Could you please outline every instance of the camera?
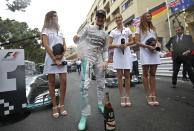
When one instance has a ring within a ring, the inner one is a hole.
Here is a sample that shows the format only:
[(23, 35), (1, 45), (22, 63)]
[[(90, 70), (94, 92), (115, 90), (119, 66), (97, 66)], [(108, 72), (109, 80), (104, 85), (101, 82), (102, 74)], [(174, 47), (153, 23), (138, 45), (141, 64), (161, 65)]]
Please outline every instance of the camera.
[(52, 48), (54, 56), (61, 55), (63, 54), (65, 50), (64, 49), (63, 45), (60, 43), (57, 44), (52, 47)]

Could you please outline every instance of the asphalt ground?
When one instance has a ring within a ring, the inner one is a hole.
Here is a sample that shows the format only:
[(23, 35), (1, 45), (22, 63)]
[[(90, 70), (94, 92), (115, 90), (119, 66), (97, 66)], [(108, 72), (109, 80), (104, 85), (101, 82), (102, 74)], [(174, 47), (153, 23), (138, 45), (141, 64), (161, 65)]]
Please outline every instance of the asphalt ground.
[[(110, 99), (114, 109), (116, 119), (117, 127), (116, 131), (194, 131), (194, 90), (189, 82), (184, 82), (180, 80), (178, 82), (177, 89), (171, 88), (171, 78), (167, 77), (158, 77), (157, 80), (157, 89), (158, 99), (160, 103), (160, 107), (151, 107), (147, 105), (144, 90), (142, 84), (136, 85), (136, 87), (132, 88), (130, 94), (130, 99), (132, 103), (132, 107), (128, 108), (124, 108), (120, 107), (120, 100), (118, 90), (117, 88), (106, 88), (105, 91), (110, 93)], [(51, 116), (52, 111), (51, 111), (50, 107), (45, 107), (34, 110), (24, 119), (11, 124), (1, 125), (0, 127), (0, 131), (78, 131), (77, 126), (79, 121), (80, 115), (80, 104), (79, 81), (79, 77), (77, 73), (72, 73), (68, 75), (68, 81), (67, 92), (65, 102), (65, 106), (68, 112), (68, 116), (55, 119)], [(103, 115), (97, 110), (96, 89), (96, 82), (92, 80), (91, 87), (89, 90), (89, 97), (92, 108), (92, 115), (88, 119), (88, 131), (103, 131), (104, 129), (103, 120), (104, 122)]]

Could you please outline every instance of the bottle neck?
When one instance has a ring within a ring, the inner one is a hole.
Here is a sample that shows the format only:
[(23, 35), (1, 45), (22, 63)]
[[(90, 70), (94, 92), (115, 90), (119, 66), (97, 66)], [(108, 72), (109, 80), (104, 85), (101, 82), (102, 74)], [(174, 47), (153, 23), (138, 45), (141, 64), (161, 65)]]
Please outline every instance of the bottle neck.
[(105, 104), (111, 103), (110, 102), (109, 95), (106, 95)]

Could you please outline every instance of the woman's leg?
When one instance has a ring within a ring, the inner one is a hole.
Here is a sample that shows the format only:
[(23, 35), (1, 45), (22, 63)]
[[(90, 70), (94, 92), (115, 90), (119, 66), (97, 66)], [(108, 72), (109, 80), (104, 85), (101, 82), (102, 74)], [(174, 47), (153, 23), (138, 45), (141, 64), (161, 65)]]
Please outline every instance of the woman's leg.
[(60, 75), (59, 73), (60, 81), (60, 111), (62, 115), (66, 115), (68, 113), (65, 111), (64, 102), (65, 104), (64, 100), (65, 102), (66, 87), (66, 73), (61, 73)]
[(58, 118), (59, 116), (58, 109), (56, 101), (55, 90), (55, 74), (48, 74), (49, 86), (49, 92), (52, 102), (53, 106), (52, 110), (53, 108), (53, 114), (52, 114), (54, 118)]
[(151, 94), (152, 96), (156, 96), (156, 76), (155, 78), (156, 75), (157, 65), (150, 65), (149, 76), (149, 80), (150, 84)]
[(142, 66), (143, 72), (143, 83), (146, 94), (146, 96), (149, 96), (150, 94), (150, 90), (149, 85), (148, 76), (149, 66), (148, 65), (144, 65)]
[(152, 105), (154, 105), (151, 94), (150, 85), (148, 75), (148, 73), (150, 69), (149, 65), (144, 65), (142, 66), (143, 70), (143, 82), (146, 94), (147, 100), (148, 105), (154, 106)]
[(156, 99), (156, 75), (157, 65), (150, 65), (150, 72), (149, 70), (150, 78), (149, 76), (150, 86), (152, 99), (154, 103), (154, 105), (159, 105), (159, 103)]
[(118, 86), (119, 91), (120, 95), (120, 97), (123, 97), (123, 79), (122, 78), (123, 74), (123, 70), (122, 69), (118, 69), (117, 72)]
[(61, 73), (60, 75), (59, 73), (60, 81), (60, 105), (64, 105), (65, 96), (66, 92), (66, 73)]
[(48, 74), (49, 86), (49, 93), (52, 101), (53, 107), (56, 107), (57, 106), (55, 92), (55, 74)]
[(125, 82), (125, 89), (126, 91), (125, 94), (126, 92), (125, 96), (128, 97), (129, 97), (130, 87), (130, 70), (124, 70)]
[(123, 70), (122, 69), (118, 69), (117, 72), (118, 86), (120, 96), (121, 102), (122, 103), (120, 103), (122, 107), (126, 106), (124, 93), (123, 90), (123, 78), (122, 80), (123, 74)]
[(130, 87), (130, 80), (131, 82), (130, 75), (130, 70), (124, 70), (125, 82), (125, 91), (126, 89), (125, 100), (126, 106), (131, 106), (131, 103), (129, 99)]

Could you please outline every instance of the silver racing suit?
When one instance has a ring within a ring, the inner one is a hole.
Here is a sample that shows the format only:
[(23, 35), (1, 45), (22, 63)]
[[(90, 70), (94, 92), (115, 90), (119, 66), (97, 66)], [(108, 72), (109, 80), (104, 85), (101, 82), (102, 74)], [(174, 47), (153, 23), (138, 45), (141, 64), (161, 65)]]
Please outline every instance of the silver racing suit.
[(78, 48), (79, 50), (79, 46), (83, 48), (77, 52), (81, 52), (82, 56), (81, 58), (82, 62), (81, 77), (81, 82), (80, 89), (82, 104), (82, 115), (87, 116), (91, 114), (91, 107), (88, 101), (88, 89), (91, 85), (90, 86), (91, 76), (91, 71), (92, 69), (95, 73), (97, 85), (97, 98), (98, 104), (102, 104), (102, 103), (104, 96), (104, 92), (103, 92), (105, 85), (105, 80), (104, 69), (103, 64), (104, 66), (104, 61), (108, 61), (108, 52), (107, 39), (108, 35), (104, 30), (99, 28), (99, 26), (95, 25), (88, 25), (84, 30), (80, 36)]

